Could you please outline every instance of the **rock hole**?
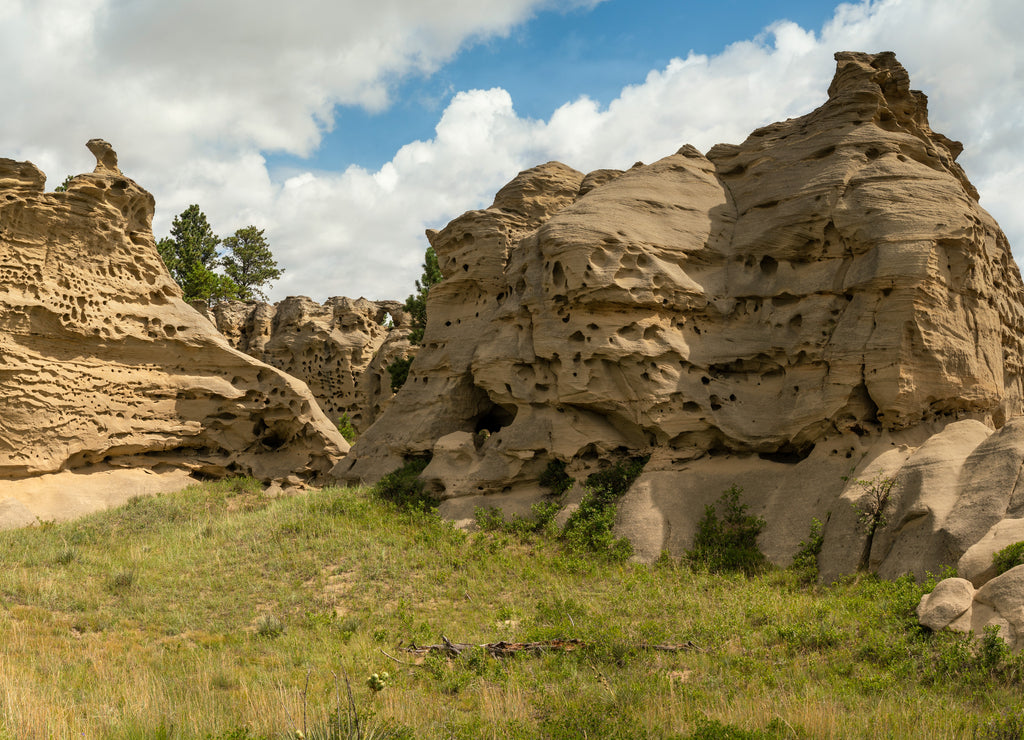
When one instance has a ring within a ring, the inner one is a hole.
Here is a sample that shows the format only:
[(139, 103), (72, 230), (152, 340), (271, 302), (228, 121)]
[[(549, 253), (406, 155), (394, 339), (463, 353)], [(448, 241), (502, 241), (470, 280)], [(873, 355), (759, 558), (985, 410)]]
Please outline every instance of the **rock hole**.
[(560, 261), (556, 261), (552, 268), (552, 283), (558, 288), (566, 288), (566, 279), (564, 269)]
[(253, 433), (258, 443), (262, 445), (269, 450), (275, 450), (279, 449), (285, 445), (287, 441), (287, 434), (279, 430), (267, 425), (264, 419), (259, 418), (254, 426)]
[(514, 406), (511, 410), (500, 405), (495, 404), (476, 417), (474, 425), (474, 432), (478, 433), (486, 430), (492, 434), (507, 426), (513, 422), (516, 416), (517, 410)]
[(785, 464), (796, 464), (806, 459), (811, 453), (815, 446), (813, 443), (805, 443), (801, 445), (797, 445), (792, 443), (783, 444), (777, 451), (757, 453), (759, 458), (765, 460)]

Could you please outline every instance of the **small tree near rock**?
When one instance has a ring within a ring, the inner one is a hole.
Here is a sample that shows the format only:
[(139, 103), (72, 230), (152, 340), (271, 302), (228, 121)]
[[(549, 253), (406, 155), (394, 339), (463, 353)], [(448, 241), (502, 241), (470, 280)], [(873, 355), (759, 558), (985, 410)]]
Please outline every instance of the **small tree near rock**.
[[(420, 344), (424, 334), (427, 318), (427, 297), (432, 286), (440, 282), (443, 278), (436, 254), (432, 247), (428, 247), (425, 254), (422, 277), (416, 281), (416, 292), (408, 296), (404, 307), (410, 318), (411, 331), (408, 338), (412, 345)], [(398, 358), (387, 367), (391, 381), (392, 392), (397, 392), (406, 382), (411, 364), (415, 354)]]
[(858, 516), (858, 525), (862, 533), (867, 536), (858, 569), (862, 571), (868, 570), (873, 538), (878, 529), (887, 525), (886, 511), (892, 492), (898, 481), (897, 476), (885, 476), (880, 473), (869, 480), (852, 479), (844, 476), (844, 480), (851, 481), (861, 487), (863, 492), (860, 498), (852, 504), (853, 508)]
[(427, 317), (426, 310), (427, 297), (432, 286), (440, 282), (443, 277), (440, 270), (437, 256), (432, 247), (428, 247), (425, 254), (421, 279), (415, 282), (416, 292), (408, 296), (405, 303), (405, 309), (410, 317), (410, 324), (412, 328), (409, 337), (411, 344), (420, 344), (425, 330)]

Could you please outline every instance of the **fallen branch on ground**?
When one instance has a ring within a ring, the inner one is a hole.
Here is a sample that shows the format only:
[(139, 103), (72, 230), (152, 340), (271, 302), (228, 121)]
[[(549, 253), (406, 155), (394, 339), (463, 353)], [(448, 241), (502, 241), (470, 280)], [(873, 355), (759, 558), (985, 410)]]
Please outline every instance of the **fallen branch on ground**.
[[(457, 657), (467, 650), (482, 649), (495, 657), (504, 657), (523, 652), (538, 654), (548, 651), (570, 652), (588, 646), (586, 642), (577, 638), (558, 638), (550, 640), (531, 642), (511, 642), (501, 641), (492, 643), (480, 644), (452, 643), (447, 637), (442, 635), (442, 643), (438, 644), (418, 646), (414, 643), (402, 649), (404, 652), (419, 655), (442, 653), (452, 657)], [(637, 650), (651, 650), (665, 652), (704, 651), (691, 641), (680, 644), (639, 644), (633, 647)]]

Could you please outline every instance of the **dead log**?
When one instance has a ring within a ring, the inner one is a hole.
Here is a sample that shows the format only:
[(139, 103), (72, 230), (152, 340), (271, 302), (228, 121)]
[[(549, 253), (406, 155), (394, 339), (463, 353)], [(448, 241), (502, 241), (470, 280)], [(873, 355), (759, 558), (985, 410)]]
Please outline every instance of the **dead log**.
[[(414, 643), (402, 649), (404, 652), (419, 655), (439, 653), (452, 657), (459, 657), (464, 651), (478, 648), (484, 650), (494, 657), (505, 657), (524, 652), (538, 654), (549, 651), (570, 652), (589, 646), (584, 640), (577, 638), (558, 638), (549, 640), (530, 642), (511, 642), (501, 641), (482, 644), (454, 643), (442, 634), (442, 643), (418, 646)], [(691, 641), (678, 644), (639, 644), (633, 647), (640, 651), (651, 650), (663, 652), (704, 651)]]

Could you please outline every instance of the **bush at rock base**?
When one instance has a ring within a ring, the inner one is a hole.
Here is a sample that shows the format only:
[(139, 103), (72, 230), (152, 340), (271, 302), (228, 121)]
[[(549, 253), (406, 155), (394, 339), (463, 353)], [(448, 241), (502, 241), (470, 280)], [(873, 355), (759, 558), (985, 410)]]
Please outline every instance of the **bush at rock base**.
[[(748, 505), (740, 503), (741, 488), (734, 485), (725, 491), (714, 505), (705, 506), (705, 515), (698, 525), (693, 547), (687, 554), (687, 558), (693, 563), (704, 566), (711, 572), (741, 571), (749, 575), (767, 569), (768, 562), (757, 546), (757, 537), (767, 524), (763, 518), (746, 514)], [(717, 510), (722, 510), (720, 518)]]
[(1024, 564), (1024, 541), (1019, 541), (1004, 548), (993, 554), (993, 561), (996, 567), (998, 576), (1017, 566)]

